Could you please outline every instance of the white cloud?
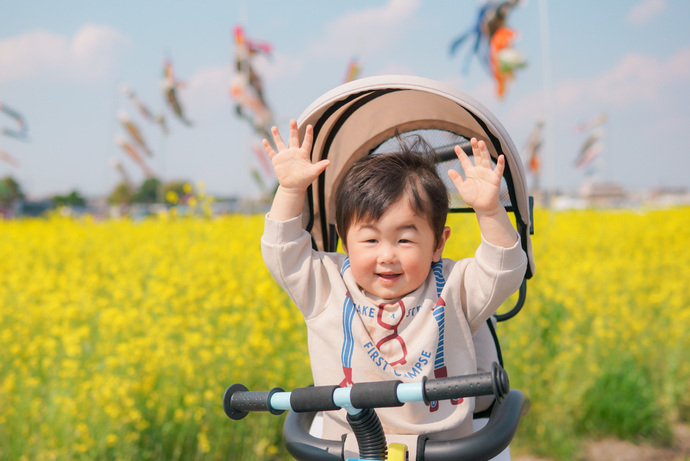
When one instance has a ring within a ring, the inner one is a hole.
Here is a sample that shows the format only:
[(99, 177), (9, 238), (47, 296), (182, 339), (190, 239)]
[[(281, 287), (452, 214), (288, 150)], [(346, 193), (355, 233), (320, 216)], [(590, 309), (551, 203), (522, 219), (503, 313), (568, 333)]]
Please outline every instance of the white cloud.
[(113, 66), (118, 58), (123, 52), (129, 48), (130, 40), (115, 29), (106, 26), (92, 25), (86, 25), (77, 32), (72, 40), (70, 48), (71, 56), (80, 73), (86, 72), (95, 77), (105, 75)]
[(38, 30), (0, 41), (0, 68), (4, 69), (0, 76), (0, 81), (10, 81), (28, 78), (40, 73), (44, 69), (56, 66), (63, 60), (69, 45), (65, 38), (47, 31)]
[[(589, 114), (600, 112), (604, 109), (621, 114), (632, 110), (666, 114), (663, 120), (646, 120), (644, 135), (678, 132), (678, 127), (687, 126), (687, 115), (679, 115), (676, 106), (684, 104), (679, 98), (687, 100), (687, 94), (681, 91), (690, 83), (690, 47), (680, 50), (674, 55), (665, 60), (648, 55), (630, 54), (624, 56), (608, 70), (588, 80), (571, 80), (556, 82), (551, 97), (553, 115), (562, 120), (570, 120), (574, 114), (582, 113)], [(546, 115), (547, 108), (544, 94), (541, 90), (514, 101), (501, 119), (504, 124), (513, 128), (511, 132), (514, 136), (522, 132), (526, 137), (535, 117)], [(472, 95), (481, 100), (476, 88)], [(522, 136), (516, 136), (514, 140), (519, 141)], [(488, 98), (489, 105), (494, 98)]]
[(666, 9), (666, 0), (643, 0), (632, 7), (629, 11), (626, 17), (626, 21), (630, 24), (635, 25), (640, 25), (649, 21), (661, 13)]
[(112, 68), (119, 56), (127, 50), (131, 44), (129, 39), (115, 29), (107, 26), (89, 24), (84, 26), (71, 38), (44, 30), (31, 31), (18, 36), (0, 40), (0, 68), (4, 70), (0, 74), (0, 82), (20, 80), (43, 76), (80, 81), (86, 81), (104, 76)]
[(225, 66), (207, 67), (196, 72), (188, 81), (184, 89), (180, 93), (184, 99), (189, 101), (191, 105), (210, 108), (222, 104), (223, 107), (227, 107), (230, 99), (229, 88), (230, 79), (233, 74), (229, 65)]
[(300, 75), (305, 68), (305, 62), (303, 57), (295, 57), (280, 53), (274, 53), (270, 60), (262, 56), (258, 56), (252, 63), (255, 70), (262, 77), (264, 82), (278, 82), (282, 80), (286, 77)]
[(665, 61), (649, 55), (631, 54), (625, 55), (614, 67), (590, 80), (572, 81), (566, 81), (558, 84), (555, 90), (555, 103), (561, 108), (586, 102), (596, 101), (600, 103), (623, 107), (641, 102), (652, 103), (656, 102), (661, 94), (672, 84), (690, 82), (690, 48), (684, 48)]
[(407, 30), (406, 23), (414, 19), (414, 14), (420, 5), (420, 0), (389, 0), (387, 4), (380, 7), (373, 7), (349, 13), (324, 26), (326, 35), (315, 42), (309, 53), (317, 57), (333, 57), (334, 53), (341, 57), (348, 57), (355, 51), (364, 51), (348, 49), (344, 44), (352, 44), (366, 47), (367, 53), (387, 48), (392, 44)]
[(390, 0), (382, 7), (373, 7), (348, 13), (323, 26), (323, 35), (314, 39), (300, 56), (287, 56), (276, 52), (270, 62), (257, 63), (256, 68), (268, 83), (278, 81), (285, 77), (301, 73), (305, 67), (311, 66), (310, 62), (317, 61), (322, 65), (326, 61), (341, 62), (344, 70), (344, 63), (354, 55), (358, 55), (361, 62), (366, 62), (368, 56), (391, 47), (408, 29), (406, 24), (414, 19), (414, 14), (420, 5), (420, 0)]

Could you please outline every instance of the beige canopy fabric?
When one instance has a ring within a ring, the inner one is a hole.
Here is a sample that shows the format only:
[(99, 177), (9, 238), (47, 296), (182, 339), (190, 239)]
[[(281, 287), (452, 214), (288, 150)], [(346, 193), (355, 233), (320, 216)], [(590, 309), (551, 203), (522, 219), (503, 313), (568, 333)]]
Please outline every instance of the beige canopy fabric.
[(304, 111), (298, 120), (300, 139), (304, 136), (307, 124), (314, 126), (313, 162), (327, 157), (332, 163), (312, 186), (305, 208), (305, 227), (309, 229), (319, 250), (333, 251), (336, 242), (334, 197), (336, 188), (346, 171), (354, 161), (368, 154), (396, 134), (419, 130), (442, 130), (467, 138), (475, 137), (485, 141), (494, 160), (502, 153), (506, 158), (506, 169), (504, 177), (510, 197), (507, 206), (515, 214), (517, 225), (529, 262), (526, 278), (530, 278), (534, 272), (530, 233), (530, 207), (524, 170), (518, 151), (503, 126), (486, 108), (469, 96), (445, 84), (421, 77), (388, 75), (359, 79), (340, 86), (321, 96)]

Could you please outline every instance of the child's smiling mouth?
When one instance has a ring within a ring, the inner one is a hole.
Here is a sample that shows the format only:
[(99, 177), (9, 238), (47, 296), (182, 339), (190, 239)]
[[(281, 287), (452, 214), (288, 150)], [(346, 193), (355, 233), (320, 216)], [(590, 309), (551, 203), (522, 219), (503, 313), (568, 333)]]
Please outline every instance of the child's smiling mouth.
[(376, 274), (378, 278), (383, 280), (384, 281), (394, 281), (398, 279), (403, 274), (399, 273), (376, 273)]

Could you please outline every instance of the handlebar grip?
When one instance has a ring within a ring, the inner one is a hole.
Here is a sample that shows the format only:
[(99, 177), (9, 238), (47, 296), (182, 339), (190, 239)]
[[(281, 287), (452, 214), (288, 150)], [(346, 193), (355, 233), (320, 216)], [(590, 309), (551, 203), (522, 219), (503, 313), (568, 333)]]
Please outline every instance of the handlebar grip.
[(227, 416), (234, 420), (240, 420), (247, 416), (249, 411), (267, 411), (275, 415), (281, 414), (285, 410), (276, 410), (272, 408), (270, 404), (271, 396), (277, 392), (285, 392), (280, 388), (275, 388), (269, 391), (248, 392), (248, 389), (243, 384), (234, 384), (226, 389), (223, 399), (223, 407)]
[(399, 400), (397, 396), (397, 388), (401, 381), (397, 380), (388, 381), (361, 383), (353, 384), (350, 397), (352, 405), (356, 408), (395, 407), (402, 406), (404, 403)]
[(509, 390), (509, 382), (507, 373), (498, 364), (494, 363), (491, 372), (484, 373), (466, 376), (461, 376), (435, 379), (426, 381), (425, 386), (425, 397), (431, 401), (463, 397), (473, 397), (493, 394), (500, 403)]
[(300, 388), (295, 389), (291, 392), (290, 399), (290, 405), (293, 411), (298, 412), (312, 412), (337, 410), (341, 408), (333, 403), (333, 394), (339, 386), (333, 386), (323, 386)]

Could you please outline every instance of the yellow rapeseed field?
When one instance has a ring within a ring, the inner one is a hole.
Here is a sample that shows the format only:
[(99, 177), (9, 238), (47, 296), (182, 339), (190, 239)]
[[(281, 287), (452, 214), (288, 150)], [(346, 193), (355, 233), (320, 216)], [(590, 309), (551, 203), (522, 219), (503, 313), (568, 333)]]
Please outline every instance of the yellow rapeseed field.
[[(288, 458), (281, 442), (282, 417), (256, 413), (239, 422), (229, 420), (222, 411), (222, 394), (228, 385), (240, 381), (253, 390), (310, 385), (310, 376), (304, 322), (261, 263), (259, 243), (264, 217), (238, 215), (212, 219), (163, 216), (140, 221), (54, 218), (0, 221), (0, 460), (211, 459), (271, 460)], [(607, 211), (537, 212), (534, 245), (537, 267), (535, 278), (529, 282), (527, 303), (521, 315), (499, 326), (506, 365), (513, 387), (523, 389), (533, 405), (516, 438), (516, 447), (566, 458), (576, 451), (579, 438), (593, 434), (665, 439), (671, 421), (690, 418), (690, 368), (685, 351), (690, 350), (690, 248), (690, 209), (680, 208), (656, 211)], [(470, 256), (479, 240), (473, 216), (452, 216), (453, 233), (446, 256)]]
[(0, 265), (3, 274), (0, 289), (0, 460), (76, 459), (225, 459), (235, 449), (238, 459), (266, 458), (261, 454), (278, 450), (280, 420), (265, 420), (264, 427), (232, 423), (222, 412), (221, 397), (227, 385), (240, 381), (254, 387), (270, 385), (295, 386), (309, 381), (306, 341), (301, 319), (289, 309), (288, 299), (271, 279), (260, 258), (259, 241), (263, 224), (261, 217), (236, 216), (212, 221), (198, 218), (175, 220), (155, 219), (137, 223), (126, 220), (100, 222), (64, 219), (7, 221), (0, 223)]

